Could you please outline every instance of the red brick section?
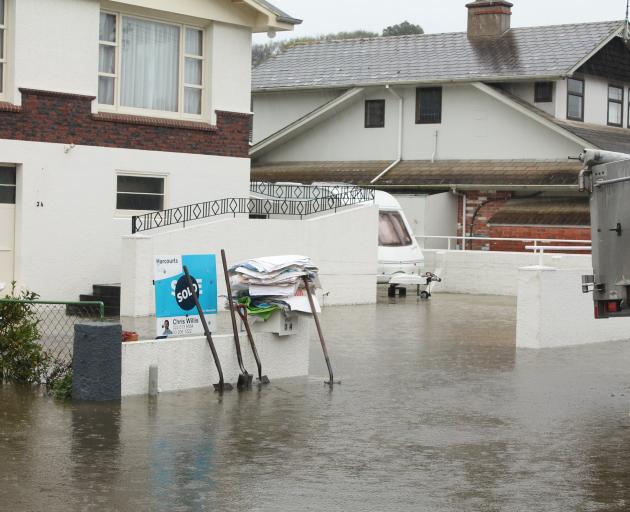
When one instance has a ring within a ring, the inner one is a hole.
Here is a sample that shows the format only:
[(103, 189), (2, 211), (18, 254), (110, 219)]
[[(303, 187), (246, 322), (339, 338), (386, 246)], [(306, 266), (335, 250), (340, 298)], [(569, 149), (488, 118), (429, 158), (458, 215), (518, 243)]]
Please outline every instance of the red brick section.
[[(511, 192), (487, 192), (469, 191), (465, 193), (466, 195), (466, 236), (481, 237), (490, 237), (490, 231), (488, 225), (488, 220), (498, 211), (504, 206), (505, 202), (511, 198)], [(485, 249), (489, 249), (489, 242), (481, 241), (469, 241), (467, 244), (467, 249), (478, 250)], [(460, 197), (458, 209), (458, 236), (462, 236), (462, 226), (461, 222), (462, 216), (463, 199)]]
[(0, 105), (0, 138), (5, 139), (108, 147), (248, 158), (250, 114), (217, 111), (217, 125), (213, 126), (206, 123), (112, 114), (91, 114), (91, 105), (94, 97), (37, 90), (22, 89), (22, 107), (9, 106), (5, 103)]
[[(569, 240), (582, 240), (587, 241), (591, 239), (591, 234), (590, 227), (539, 226), (491, 226), (489, 231), (492, 238), (531, 238), (546, 239)], [(492, 241), (489, 248), (494, 251), (513, 251), (518, 252), (525, 251), (525, 246), (534, 244), (532, 243), (514, 242), (505, 241)], [(541, 243), (540, 245), (559, 245), (556, 243)], [(575, 254), (585, 253), (583, 251), (575, 252)], [(562, 244), (563, 245), (572, 246), (572, 244)]]
[[(503, 207), (512, 194), (508, 192), (485, 192), (472, 191), (466, 192), (467, 200), (466, 225), (466, 235), (471, 237), (471, 224), (473, 229), (472, 236), (477, 237), (502, 238), (529, 238), (567, 240), (591, 240), (590, 227), (544, 226), (528, 226), (524, 225), (518, 226), (493, 226), (488, 224), (489, 219)], [(533, 244), (531, 243), (500, 241), (481, 241), (467, 241), (467, 249), (472, 250), (511, 251), (521, 252), (525, 251), (525, 246)], [(458, 236), (462, 235), (461, 226), (463, 200), (460, 196), (458, 208)], [(472, 223), (473, 215), (481, 204), (473, 224)]]

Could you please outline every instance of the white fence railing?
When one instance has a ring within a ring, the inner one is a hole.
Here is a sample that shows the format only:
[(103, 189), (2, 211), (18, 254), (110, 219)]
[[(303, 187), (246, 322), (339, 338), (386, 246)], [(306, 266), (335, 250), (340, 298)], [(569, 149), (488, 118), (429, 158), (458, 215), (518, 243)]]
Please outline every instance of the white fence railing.
[[(426, 248), (426, 240), (447, 241), (447, 250), (465, 250), (466, 246), (469, 241), (480, 241), (489, 242), (493, 241), (504, 242), (520, 242), (526, 244), (534, 244), (525, 248), (528, 250), (536, 250), (541, 246), (546, 250), (573, 252), (572, 251), (591, 251), (591, 240), (552, 239), (536, 238), (507, 238), (485, 237), (459, 236), (446, 236), (424, 235), (422, 236), (416, 236), (417, 241), (422, 249)], [(554, 249), (550, 246), (540, 244), (561, 244), (554, 247), (560, 247), (560, 249)], [(567, 244), (575, 244), (568, 247)], [(532, 246), (532, 249), (527, 248)]]

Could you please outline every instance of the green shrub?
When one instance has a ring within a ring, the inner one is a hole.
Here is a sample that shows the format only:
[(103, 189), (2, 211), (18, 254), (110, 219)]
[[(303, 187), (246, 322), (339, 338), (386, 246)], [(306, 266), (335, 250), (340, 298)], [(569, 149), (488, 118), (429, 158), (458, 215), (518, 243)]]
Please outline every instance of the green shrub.
[(46, 381), (47, 392), (57, 399), (62, 400), (69, 400), (72, 396), (72, 386), (73, 378), (72, 367), (70, 363), (61, 363), (57, 362), (53, 366), (48, 375)]
[[(38, 328), (39, 321), (32, 305), (20, 302), (0, 302), (0, 382), (7, 381), (26, 383), (41, 383), (46, 379), (51, 362), (51, 358), (39, 343), (40, 334)], [(33, 301), (39, 297), (35, 292), (25, 291), (16, 295), (15, 282), (13, 282), (11, 292), (5, 299), (17, 301)]]

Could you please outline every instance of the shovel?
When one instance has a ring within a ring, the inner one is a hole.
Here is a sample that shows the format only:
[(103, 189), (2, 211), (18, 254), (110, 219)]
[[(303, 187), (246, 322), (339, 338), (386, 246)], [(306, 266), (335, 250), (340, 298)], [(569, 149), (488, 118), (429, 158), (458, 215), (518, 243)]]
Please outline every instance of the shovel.
[(183, 266), (183, 270), (186, 276), (189, 290), (194, 300), (204, 331), (207, 340), (211, 350), (220, 379), (218, 384), (213, 385), (215, 390), (220, 392), (227, 391), (231, 391), (233, 388), (231, 384), (225, 383), (221, 365), (204, 314), (200, 304), (190, 275), (187, 266)]
[(231, 316), (234, 338), (237, 354), (238, 363), (241, 371), (238, 378), (237, 385), (237, 389), (244, 389), (250, 387), (253, 379), (253, 375), (249, 374), (245, 368), (243, 362), (239, 338), (234, 305), (233, 301), (230, 281), (225, 252), (222, 248), (221, 254), (226, 284), (228, 301)]
[(262, 375), (262, 366), (260, 360), (248, 320), (247, 311), (247, 307), (243, 305), (237, 305), (237, 311), (245, 327), (251, 348), (257, 365), (258, 371), (258, 376), (259, 384), (264, 385), (271, 383), (269, 379), (266, 375)]
[(316, 326), (318, 334), (328, 369), (329, 375), (329, 381), (323, 382), (331, 387), (335, 384), (341, 384), (341, 381), (334, 381), (333, 371), (325, 342), (319, 320), (316, 310), (310, 286), (309, 280), (307, 276), (302, 276), (305, 286), (311, 310)]

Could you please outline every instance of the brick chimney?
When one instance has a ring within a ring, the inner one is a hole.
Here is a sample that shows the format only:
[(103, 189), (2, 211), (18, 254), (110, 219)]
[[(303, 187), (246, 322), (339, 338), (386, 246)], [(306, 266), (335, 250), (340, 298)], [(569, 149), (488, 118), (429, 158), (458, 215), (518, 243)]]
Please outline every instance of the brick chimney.
[(510, 22), (513, 4), (507, 1), (476, 0), (466, 5), (468, 9), (468, 38), (491, 37), (497, 37), (501, 36), (510, 29)]

